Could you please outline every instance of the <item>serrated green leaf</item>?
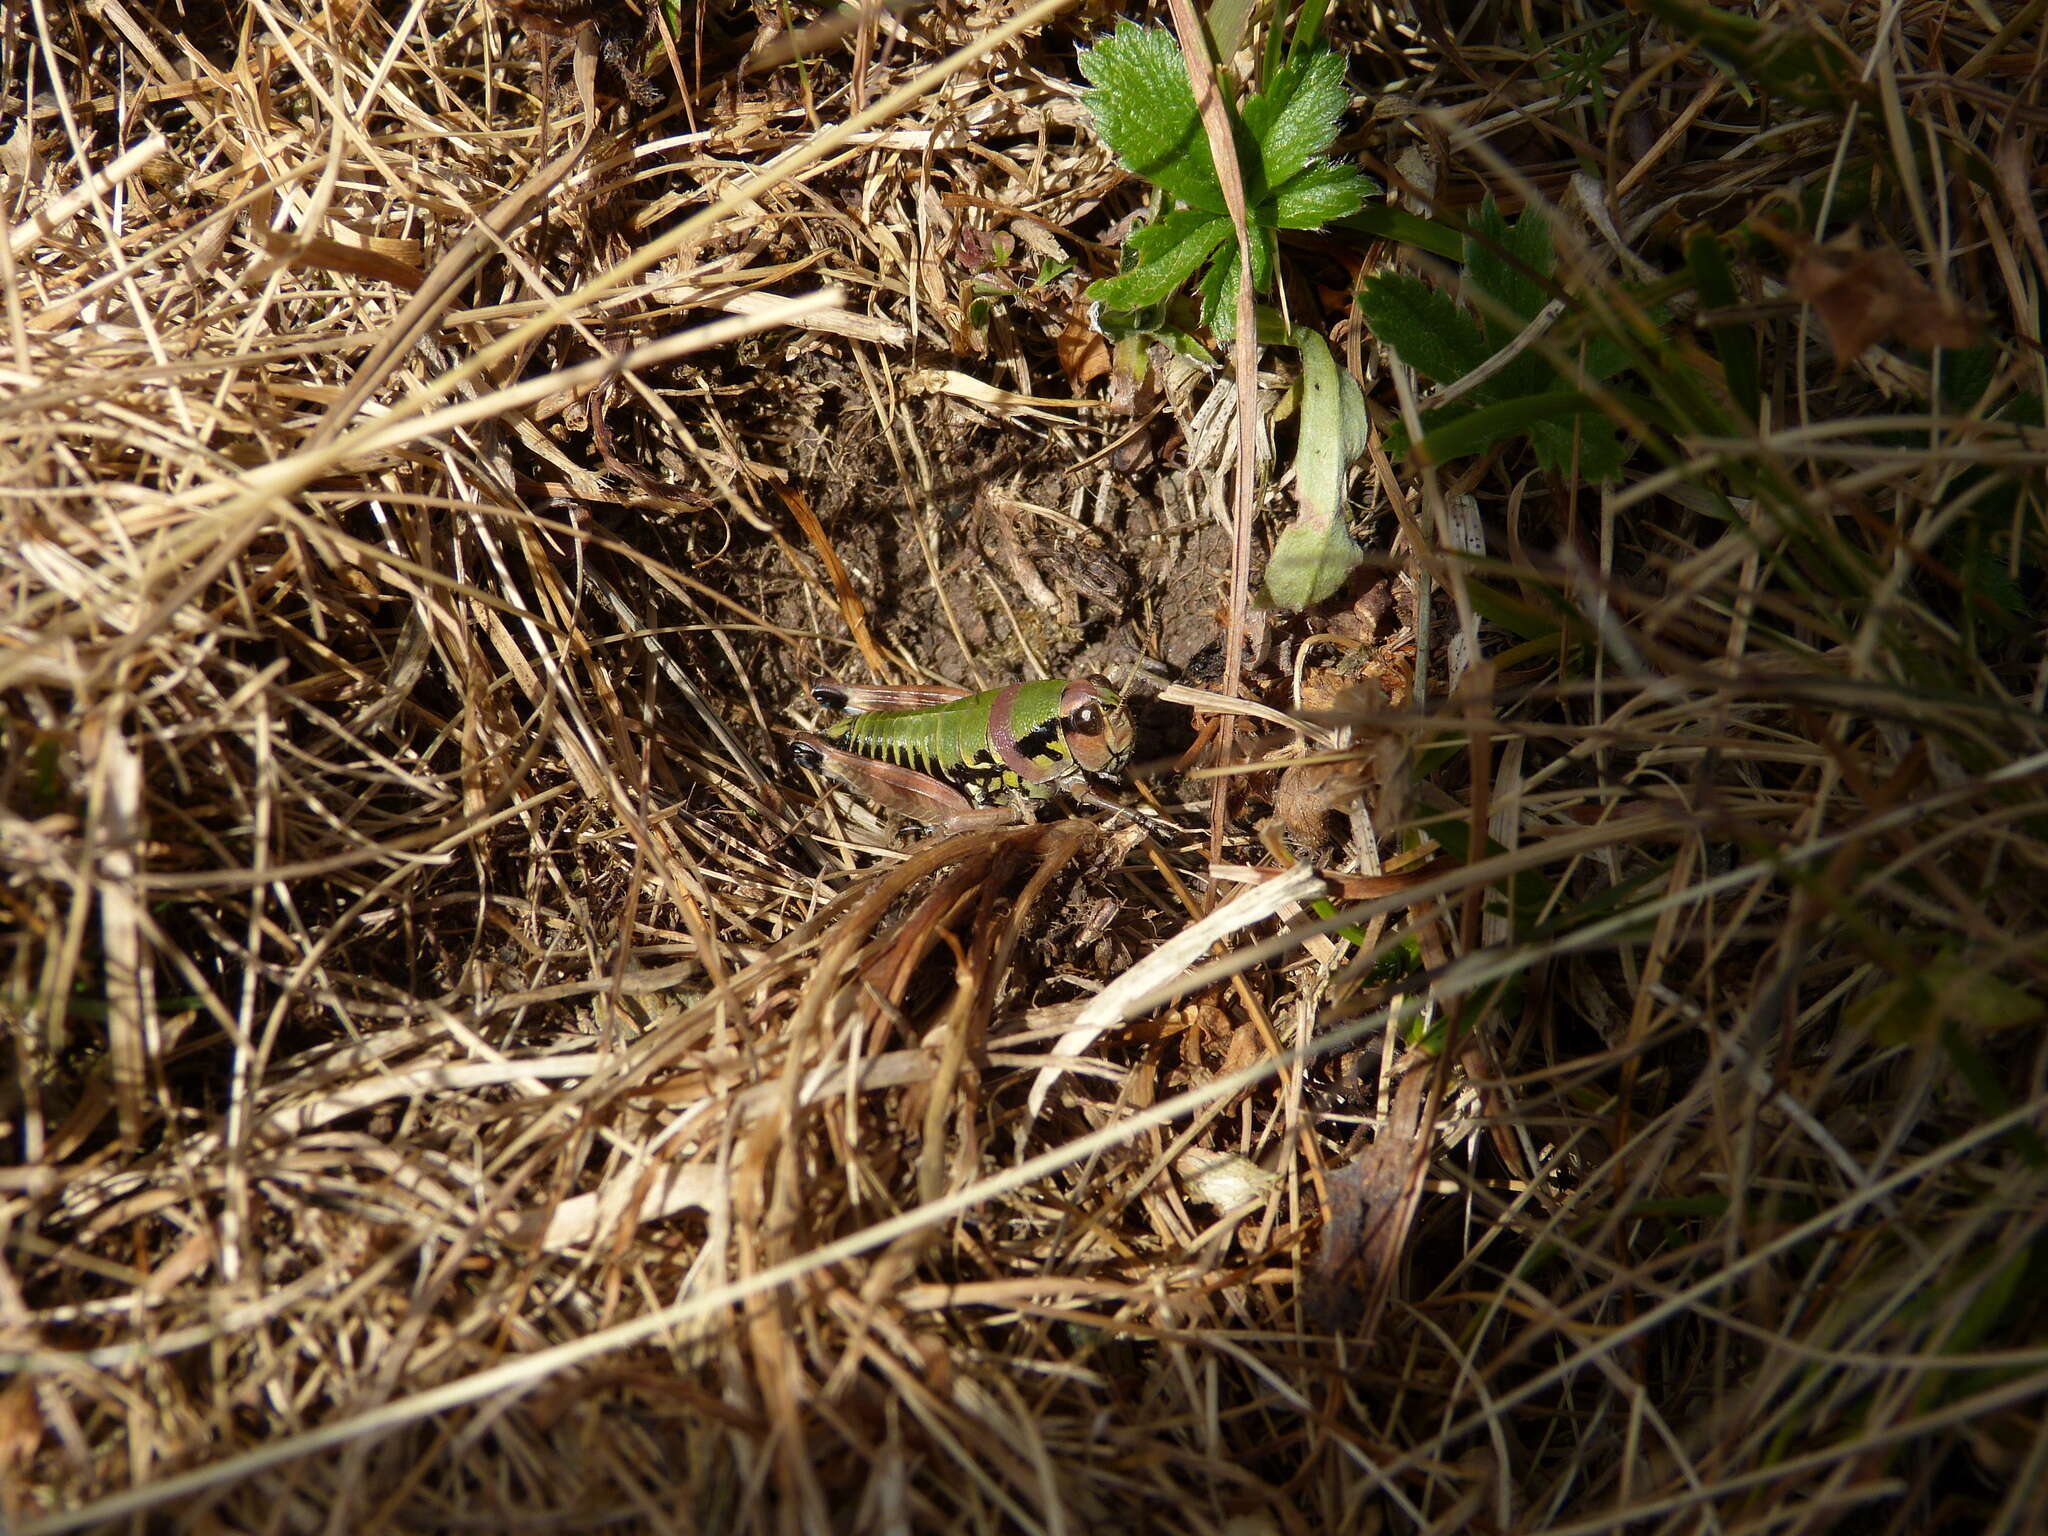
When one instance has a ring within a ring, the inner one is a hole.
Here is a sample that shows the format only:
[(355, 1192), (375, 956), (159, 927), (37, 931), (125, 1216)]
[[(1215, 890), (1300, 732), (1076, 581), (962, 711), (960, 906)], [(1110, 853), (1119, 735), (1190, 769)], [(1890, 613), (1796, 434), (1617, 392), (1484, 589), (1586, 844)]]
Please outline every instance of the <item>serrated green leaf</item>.
[(1278, 256), (1277, 235), (1273, 229), (1255, 226), (1250, 231), (1249, 244), (1253, 262), (1253, 289), (1255, 294), (1262, 293), (1270, 287)]
[(1237, 291), (1241, 268), (1239, 248), (1232, 238), (1225, 245), (1205, 274), (1200, 285), (1202, 322), (1221, 346), (1228, 346), (1235, 333)]
[(1257, 148), (1263, 188), (1277, 188), (1305, 169), (1334, 141), (1348, 96), (1343, 83), (1344, 61), (1340, 55), (1328, 51), (1306, 55), (1283, 66), (1267, 91), (1245, 100), (1242, 118)]
[(1377, 187), (1351, 165), (1325, 162), (1302, 171), (1273, 193), (1270, 203), (1261, 207), (1262, 221), (1280, 228), (1315, 229), (1354, 213), (1363, 205), (1366, 195)]
[[(1236, 297), (1241, 255), (1234, 234), (1226, 237), (1219, 253), (1203, 278), (1200, 287), (1202, 321), (1220, 345), (1227, 346), (1234, 335), (1236, 319)], [(1255, 227), (1250, 232), (1249, 243), (1253, 259), (1252, 289), (1255, 295), (1269, 285), (1277, 254), (1276, 238), (1272, 230)]]
[(1084, 103), (1097, 132), (1127, 170), (1154, 183), (1180, 202), (1213, 214), (1226, 211), (1207, 138), (1199, 117), (1181, 49), (1171, 33), (1123, 21), (1111, 35), (1078, 55), (1078, 67), (1094, 88), (1084, 94)]
[(1586, 340), (1580, 365), (1585, 377), (1597, 381), (1605, 381), (1633, 365), (1636, 359), (1629, 347), (1615, 337), (1596, 333)]
[(1087, 290), (1087, 297), (1115, 310), (1134, 310), (1165, 302), (1232, 232), (1227, 217), (1183, 209), (1133, 233), (1125, 245), (1126, 260), (1136, 264), (1118, 276), (1094, 282)]
[[(1126, 314), (1156, 307), (1208, 262), (1199, 284), (1201, 320), (1219, 340), (1228, 340), (1235, 326), (1240, 252), (1231, 231), (1216, 222), (1227, 215), (1178, 44), (1170, 33), (1124, 22), (1080, 57), (1081, 71), (1092, 84), (1084, 99), (1098, 132), (1123, 164), (1187, 206), (1133, 237), (1123, 273), (1090, 286), (1089, 296)], [(1351, 166), (1324, 163), (1320, 153), (1334, 139), (1346, 99), (1341, 56), (1325, 51), (1295, 53), (1277, 71), (1270, 89), (1247, 100), (1238, 114), (1239, 144), (1248, 146), (1250, 288), (1256, 294), (1269, 289), (1277, 261), (1279, 228), (1318, 228), (1357, 212), (1375, 186)]]
[(1476, 325), (1448, 297), (1408, 274), (1384, 271), (1371, 277), (1360, 290), (1359, 307), (1376, 337), (1392, 348), (1403, 363), (1430, 379), (1449, 383), (1484, 363), (1491, 354)]
[[(1548, 300), (1537, 277), (1547, 277), (1554, 268), (1555, 252), (1549, 229), (1540, 210), (1528, 208), (1514, 225), (1509, 225), (1492, 197), (1488, 196), (1470, 221), (1471, 234), (1466, 238), (1464, 256), (1467, 279), (1475, 288), (1524, 323), (1533, 318)], [(1488, 314), (1485, 325), (1496, 350), (1513, 338), (1519, 326), (1504, 323)]]
[(1613, 422), (1595, 408), (1590, 407), (1565, 419), (1541, 422), (1531, 428), (1530, 435), (1539, 463), (1563, 476), (1575, 472), (1584, 482), (1607, 482), (1619, 477), (1628, 452)]

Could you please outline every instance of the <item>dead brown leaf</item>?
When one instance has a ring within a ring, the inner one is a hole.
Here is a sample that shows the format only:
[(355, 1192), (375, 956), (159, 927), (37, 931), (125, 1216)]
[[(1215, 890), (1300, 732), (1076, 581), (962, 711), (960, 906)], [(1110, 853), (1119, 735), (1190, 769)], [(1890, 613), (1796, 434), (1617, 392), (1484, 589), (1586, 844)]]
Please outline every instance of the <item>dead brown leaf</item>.
[[(9, 1487), (26, 1487), (25, 1481), (17, 1482), (39, 1451), (45, 1435), (44, 1419), (37, 1401), (37, 1387), (33, 1379), (23, 1375), (0, 1392), (0, 1474), (0, 1484)], [(10, 1498), (1, 1507), (12, 1520), (19, 1512)]]
[(1358, 760), (1331, 762), (1299, 762), (1285, 769), (1273, 798), (1274, 809), (1299, 847), (1317, 849), (1331, 845), (1341, 833), (1338, 819), (1370, 782), (1369, 768)]
[(1825, 246), (1780, 232), (1770, 237), (1796, 256), (1786, 282), (1793, 295), (1813, 306), (1825, 330), (1839, 366), (1846, 366), (1871, 346), (1893, 339), (1917, 348), (1958, 347), (1970, 344), (1978, 333), (1975, 323), (1960, 306), (1936, 293), (1894, 247), (1865, 250), (1843, 245)]
[(1327, 1177), (1328, 1201), (1321, 1247), (1305, 1279), (1304, 1301), (1310, 1321), (1320, 1329), (1370, 1337), (1395, 1283), (1420, 1199), (1430, 1150), (1425, 1111), (1433, 1068), (1426, 1060), (1405, 1075), (1395, 1091), (1385, 1127), (1351, 1164), (1332, 1169)]
[(1077, 393), (1086, 385), (1111, 371), (1111, 355), (1105, 338), (1090, 326), (1084, 309), (1078, 309), (1069, 318), (1056, 340), (1056, 352), (1062, 369), (1069, 383)]

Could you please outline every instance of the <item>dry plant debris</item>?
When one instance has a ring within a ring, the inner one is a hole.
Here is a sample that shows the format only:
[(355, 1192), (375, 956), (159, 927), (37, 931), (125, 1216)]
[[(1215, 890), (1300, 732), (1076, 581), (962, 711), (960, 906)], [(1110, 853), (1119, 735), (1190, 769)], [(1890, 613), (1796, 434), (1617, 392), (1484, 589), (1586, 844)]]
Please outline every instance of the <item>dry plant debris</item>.
[[(1142, 194), (1086, 129), (1073, 58), (1105, 18), (1066, 4), (716, 8), (39, 1), (0, 14), (0, 1279), (0, 1525), (9, 1530), (374, 1530), (2030, 1532), (2048, 1500), (2048, 691), (2041, 4), (1334, 6), (1353, 110), (1335, 150), (1390, 190), (1374, 220), (1286, 237), (1277, 296), (1363, 388), (1372, 440), (1352, 491), (1365, 570), (1305, 615), (1249, 613), (1229, 508), (1259, 453), (1288, 442), (1291, 363), (1207, 367), (1167, 346), (1107, 346), (1081, 294), (1112, 271)], [(1132, 814), (917, 841), (790, 771), (780, 754), (815, 675), (972, 686), (1093, 671), (1150, 681)], [(1390, 272), (1497, 349), (1437, 378), (1361, 322), (1361, 285)], [(1258, 483), (1259, 548), (1286, 519), (1286, 488)], [(1575, 470), (1597, 434), (1623, 467), (1603, 482)], [(1526, 422), (1507, 382), (1552, 379)]]

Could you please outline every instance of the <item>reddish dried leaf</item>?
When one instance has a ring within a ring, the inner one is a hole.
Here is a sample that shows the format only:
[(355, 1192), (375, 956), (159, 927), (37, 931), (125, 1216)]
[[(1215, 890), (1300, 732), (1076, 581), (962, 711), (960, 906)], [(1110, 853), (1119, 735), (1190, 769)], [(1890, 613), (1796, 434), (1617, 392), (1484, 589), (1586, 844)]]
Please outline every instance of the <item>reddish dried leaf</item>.
[(1111, 356), (1105, 338), (1088, 325), (1085, 313), (1072, 315), (1056, 341), (1058, 359), (1070, 385), (1077, 390), (1111, 370)]
[(1942, 299), (1907, 263), (1900, 253), (1889, 247), (1866, 251), (1808, 244), (1801, 248), (1786, 281), (1792, 293), (1815, 308), (1839, 365), (1846, 365), (1872, 345), (1893, 339), (1921, 348), (1965, 346), (1975, 338), (1975, 326), (1960, 308)]

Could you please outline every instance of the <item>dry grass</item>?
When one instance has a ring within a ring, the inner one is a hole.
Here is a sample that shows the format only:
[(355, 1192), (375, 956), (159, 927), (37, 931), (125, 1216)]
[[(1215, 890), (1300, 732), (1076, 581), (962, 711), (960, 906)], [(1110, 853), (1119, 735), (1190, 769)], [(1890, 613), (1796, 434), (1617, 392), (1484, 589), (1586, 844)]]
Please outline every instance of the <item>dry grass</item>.
[[(1665, 26), (1596, 6), (1479, 7), (1457, 36), (1370, 10), (1336, 26), (1359, 98), (1345, 152), (1455, 223), (1482, 199), (1553, 210), (1563, 307), (1537, 350), (1615, 337), (1633, 361), (1599, 396), (1635, 440), (1624, 479), (1604, 489), (1538, 471), (1524, 439), (1435, 467), (1374, 451), (1362, 482), (1387, 583), (1266, 633), (1245, 671), (1261, 772), (1151, 777), (1158, 813), (902, 845), (848, 799), (817, 803), (776, 749), (815, 672), (980, 682), (1099, 666), (1214, 682), (1196, 651), (1233, 624), (1227, 399), (1205, 375), (1120, 415), (1087, 365), (1080, 281), (1105, 272), (1137, 193), (1081, 125), (1070, 50), (1098, 24), (1054, 6), (886, 11), (812, 37), (801, 64), (747, 16), (687, 11), (641, 100), (588, 35), (544, 41), (493, 9), (31, 3), (0, 15), (0, 521), (0, 886), (10, 1078), (0, 1084), (0, 1518), (10, 1529), (412, 1530), (2029, 1531), (2048, 1496), (2047, 725), (2041, 5), (1784, 6), (1770, 87)], [(1293, 312), (1339, 337), (1387, 426), (1424, 394), (1346, 311), (1356, 272), (1437, 263), (1335, 231), (1294, 247)], [(1200, 720), (1240, 707), (1183, 688), (1148, 710), (1162, 757)], [(1702, 300), (1685, 239), (1708, 230), (1738, 255), (1733, 301)], [(1280, 870), (1286, 836), (1326, 843), (1330, 906)], [(1814, 253), (1795, 232), (1854, 229), (1872, 258)], [(1209, 859), (1209, 800), (1232, 787), (1226, 869)]]

